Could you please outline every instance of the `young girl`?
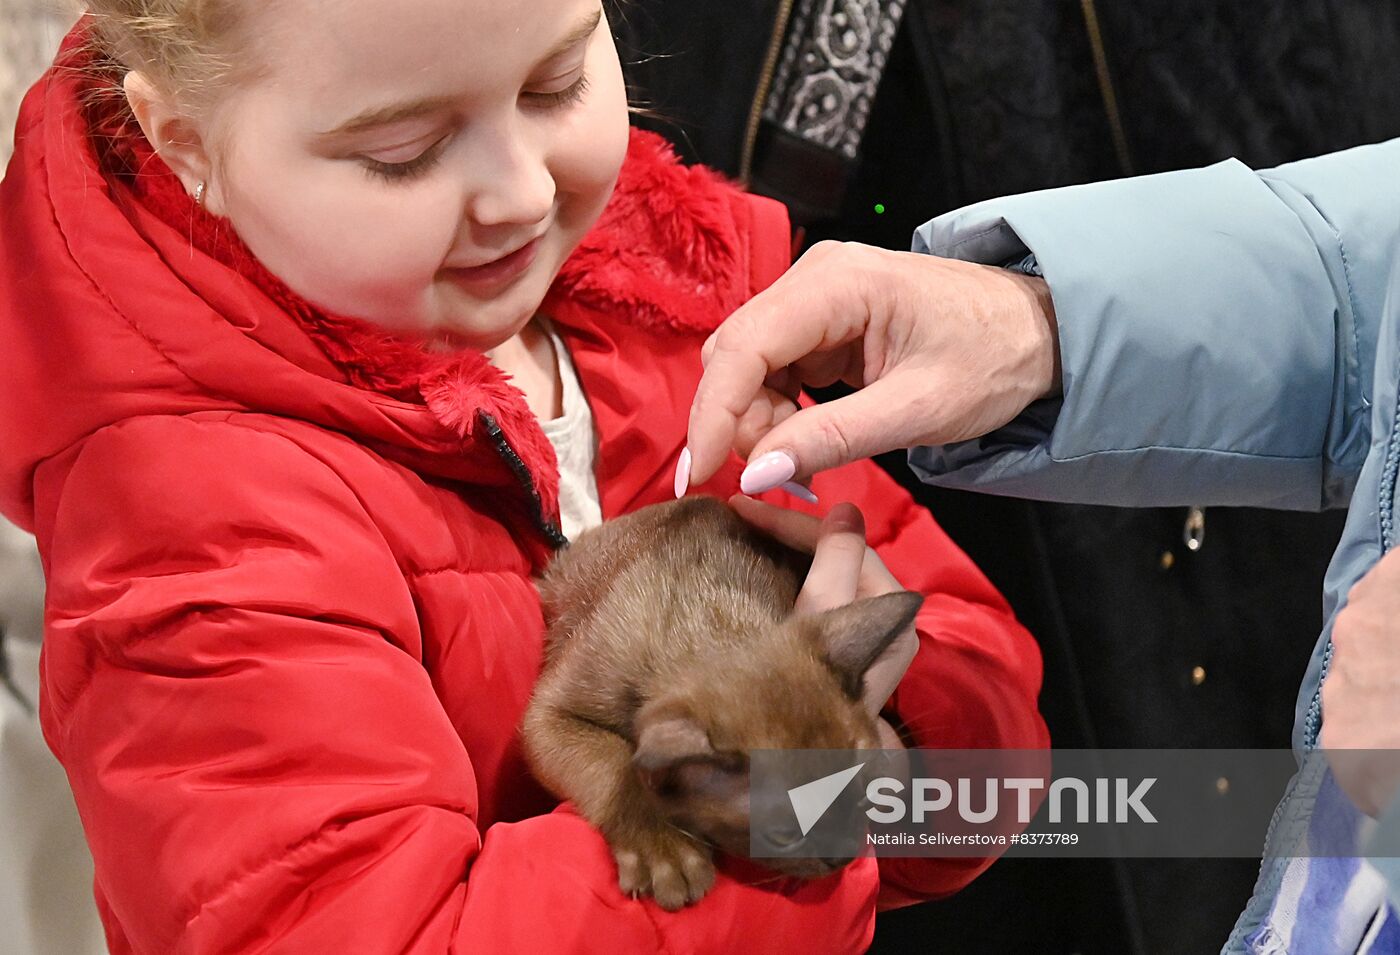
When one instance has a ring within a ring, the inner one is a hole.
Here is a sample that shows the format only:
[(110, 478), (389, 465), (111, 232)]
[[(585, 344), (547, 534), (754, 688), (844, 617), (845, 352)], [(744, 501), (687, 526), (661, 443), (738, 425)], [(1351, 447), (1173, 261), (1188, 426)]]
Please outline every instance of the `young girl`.
[[(540, 660), (543, 627), (532, 577), (577, 529), (669, 497), (704, 339), (717, 322), (787, 267), (788, 234), (783, 210), (678, 163), (658, 138), (630, 132), (618, 59), (599, 0), (371, 0), (267, 4), (239, 0), (102, 0), (79, 25), (22, 110), (15, 158), (0, 189), (0, 506), (40, 539), (48, 582), (41, 713), (47, 740), (67, 770), (96, 864), (96, 896), (113, 952), (658, 951), (854, 951), (869, 941), (875, 909), (951, 893), (990, 860), (861, 860), (826, 880), (799, 883), (729, 860), (709, 897), (676, 915), (623, 896), (604, 840), (528, 777), (516, 733)], [(1037, 648), (995, 592), (924, 514), (871, 464), (826, 473), (813, 487), (825, 502), (857, 501), (879, 553), (905, 586), (929, 595), (917, 624), (920, 650), (885, 711), (913, 745), (1043, 747)], [(702, 490), (733, 492), (738, 458)]]

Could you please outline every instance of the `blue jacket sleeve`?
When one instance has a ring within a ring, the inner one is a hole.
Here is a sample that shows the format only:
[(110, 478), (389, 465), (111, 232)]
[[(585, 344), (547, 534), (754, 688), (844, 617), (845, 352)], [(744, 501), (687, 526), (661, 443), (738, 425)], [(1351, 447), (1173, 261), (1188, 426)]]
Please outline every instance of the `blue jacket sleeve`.
[(1367, 449), (1377, 327), (1400, 232), (1400, 139), (1255, 173), (1235, 160), (1199, 169), (1041, 192), (985, 202), (936, 218), (916, 231), (913, 251), (1000, 265), (1031, 257), (1049, 283), (1059, 320), (1064, 396), (1035, 404), (1005, 428), (977, 440), (910, 450), (909, 463), (925, 482), (1039, 499), (1128, 505), (1229, 504), (1311, 509), (1346, 504)]

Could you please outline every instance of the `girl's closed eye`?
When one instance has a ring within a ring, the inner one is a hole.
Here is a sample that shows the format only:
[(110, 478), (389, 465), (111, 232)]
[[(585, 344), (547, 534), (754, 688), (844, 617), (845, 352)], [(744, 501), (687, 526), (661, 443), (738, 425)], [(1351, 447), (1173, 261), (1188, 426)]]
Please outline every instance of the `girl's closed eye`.
[[(362, 156), (361, 160), (367, 171), (376, 177), (393, 182), (405, 182), (415, 179), (431, 170), (444, 152), (450, 136), (444, 136), (418, 155), (408, 160), (392, 162), (370, 156)], [(523, 99), (534, 108), (545, 110), (563, 109), (581, 102), (588, 92), (589, 82), (586, 74), (581, 74), (568, 87), (554, 91), (527, 91), (522, 94)]]
[(581, 102), (588, 91), (589, 83), (587, 75), (581, 73), (572, 84), (563, 89), (555, 91), (527, 92), (523, 94), (527, 101), (538, 108), (549, 109), (563, 108)]
[(371, 175), (394, 182), (399, 182), (411, 180), (429, 171), (441, 156), (451, 136), (444, 136), (413, 158), (397, 162), (388, 162), (369, 156), (362, 156), (361, 160), (366, 169)]

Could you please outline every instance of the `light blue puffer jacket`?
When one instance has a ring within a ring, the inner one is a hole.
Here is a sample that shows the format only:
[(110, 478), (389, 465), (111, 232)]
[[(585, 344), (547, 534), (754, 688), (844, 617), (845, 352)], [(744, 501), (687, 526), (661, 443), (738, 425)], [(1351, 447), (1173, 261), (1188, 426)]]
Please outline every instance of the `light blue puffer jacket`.
[[(1400, 267), (1400, 139), (1255, 173), (1235, 160), (1196, 170), (1054, 190), (985, 202), (937, 218), (916, 231), (914, 250), (992, 264), (1027, 263), (1047, 279), (1055, 301), (1063, 360), (1063, 398), (1039, 402), (1006, 427), (979, 440), (910, 450), (909, 463), (925, 482), (1037, 499), (1141, 506), (1207, 504), (1307, 509), (1350, 505), (1346, 530), (1325, 579), (1324, 627), (1300, 691), (1293, 742), (1300, 752), (1315, 748), (1321, 723), (1319, 692), (1331, 659), (1331, 623), (1350, 589), (1396, 541), (1396, 472), (1400, 465)], [(1299, 952), (1288, 925), (1270, 925), (1288, 860), (1268, 863), (1226, 951)], [(1269, 835), (1274, 852), (1283, 855), (1304, 835), (1323, 780), (1305, 773), (1292, 782)], [(1400, 803), (1397, 798), (1372, 838), (1371, 852), (1400, 856)], [(1400, 904), (1400, 859), (1377, 859), (1393, 903)]]

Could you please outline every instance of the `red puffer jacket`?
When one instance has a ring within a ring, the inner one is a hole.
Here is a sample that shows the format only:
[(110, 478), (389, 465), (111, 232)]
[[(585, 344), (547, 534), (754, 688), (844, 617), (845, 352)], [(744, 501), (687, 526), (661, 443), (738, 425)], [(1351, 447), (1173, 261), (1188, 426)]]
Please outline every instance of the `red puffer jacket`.
[[(557, 476), (553, 454), (519, 393), (477, 353), (438, 358), (301, 302), (251, 261), (224, 226), (193, 207), (167, 170), (126, 133), (94, 136), (73, 75), (55, 69), (30, 92), (20, 122), (17, 153), (0, 190), (0, 510), (38, 535), (49, 583), (41, 716), (48, 742), (67, 770), (96, 863), (96, 894), (113, 952), (734, 952), (852, 952), (869, 944), (876, 907), (940, 896), (967, 884), (989, 860), (862, 860), (824, 881), (778, 880), (733, 860), (704, 902), (676, 915), (622, 896), (602, 837), (539, 788), (524, 766), (516, 731), (540, 663), (543, 626), (533, 579), (553, 550)], [(660, 140), (637, 134), (611, 206), (564, 268), (546, 305), (565, 337), (597, 421), (602, 512), (613, 517), (668, 497), (707, 331), (788, 265), (784, 211), (676, 162)], [(891, 706), (920, 745), (1037, 748), (1048, 742), (1035, 704), (1041, 669), (1036, 646), (984, 578), (892, 481), (867, 462), (820, 476), (814, 488), (826, 503), (853, 499), (866, 512), (869, 537), (902, 583), (929, 596), (918, 621), (921, 649)], [(707, 487), (723, 495), (736, 489), (737, 458)]]

